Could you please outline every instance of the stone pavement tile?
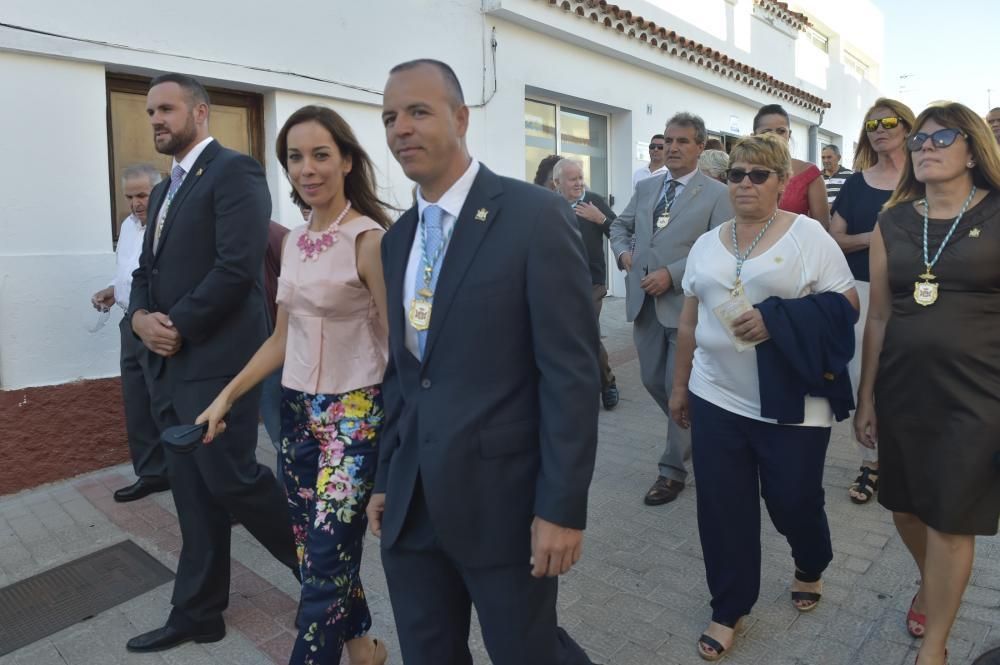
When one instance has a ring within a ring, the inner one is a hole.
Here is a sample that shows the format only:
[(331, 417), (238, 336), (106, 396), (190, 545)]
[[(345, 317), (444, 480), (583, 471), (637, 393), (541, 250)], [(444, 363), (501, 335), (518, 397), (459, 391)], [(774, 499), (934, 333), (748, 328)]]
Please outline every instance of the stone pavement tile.
[(162, 653), (163, 660), (170, 665), (214, 665), (218, 662), (215, 656), (206, 650), (203, 644), (188, 643)]
[(68, 665), (94, 665), (98, 663), (102, 665), (111, 665), (120, 663), (120, 655), (124, 650), (110, 649), (99, 636), (92, 624), (85, 622), (77, 625), (81, 629), (61, 637), (62, 634), (73, 630), (72, 628), (51, 638), (56, 648)]
[(284, 628), (274, 619), (272, 613), (266, 613), (255, 606), (234, 616), (227, 615), (226, 619), (229, 626), (241, 632), (254, 643), (259, 645), (285, 632)]
[(220, 642), (198, 645), (214, 658), (213, 662), (219, 665), (286, 665), (290, 654), (292, 641), (286, 642), (280, 645), (274, 640), (281, 639), (281, 635), (267, 643), (279, 647), (274, 653), (256, 646), (247, 637), (236, 631), (228, 631), (225, 639)]
[(43, 643), (35, 645), (30, 645), (7, 656), (0, 660), (0, 662), (6, 662), (9, 657), (9, 662), (18, 665), (67, 665), (67, 661), (63, 658), (61, 654), (51, 642), (46, 641)]
[(281, 663), (283, 658), (286, 663), (292, 651), (296, 637), (291, 632), (285, 632), (260, 645), (260, 649), (265, 653), (276, 663)]

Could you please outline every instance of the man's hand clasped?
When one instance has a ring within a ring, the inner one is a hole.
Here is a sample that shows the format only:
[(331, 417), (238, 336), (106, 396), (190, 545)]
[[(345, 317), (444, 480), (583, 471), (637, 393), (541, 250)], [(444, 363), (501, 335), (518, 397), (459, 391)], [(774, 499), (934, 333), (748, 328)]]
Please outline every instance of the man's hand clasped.
[(669, 272), (666, 268), (659, 268), (644, 276), (640, 282), (640, 286), (648, 295), (656, 297), (666, 293), (673, 285), (672, 278)]
[(176, 329), (166, 314), (159, 312), (135, 312), (132, 318), (132, 329), (140, 338), (149, 350), (163, 357), (170, 357), (174, 355), (180, 350), (182, 343), (180, 334)]

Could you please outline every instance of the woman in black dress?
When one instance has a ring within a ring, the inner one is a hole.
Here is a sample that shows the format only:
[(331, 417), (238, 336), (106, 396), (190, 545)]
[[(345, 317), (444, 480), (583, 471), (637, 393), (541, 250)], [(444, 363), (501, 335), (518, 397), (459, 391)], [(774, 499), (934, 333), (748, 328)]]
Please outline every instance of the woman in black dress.
[(893, 513), (895, 525), (920, 570), (921, 584), (906, 620), (912, 636), (923, 637), (917, 665), (939, 665), (945, 662), (947, 640), (971, 572), (976, 535), (996, 535), (1000, 518), (1000, 469), (994, 464), (1000, 449), (1000, 274), (1000, 150), (981, 118), (961, 104), (950, 103), (928, 108), (916, 120), (901, 181), (879, 219), (870, 248), (871, 301), (866, 324), (855, 434), (862, 445), (879, 447), (881, 470), (879, 502)]

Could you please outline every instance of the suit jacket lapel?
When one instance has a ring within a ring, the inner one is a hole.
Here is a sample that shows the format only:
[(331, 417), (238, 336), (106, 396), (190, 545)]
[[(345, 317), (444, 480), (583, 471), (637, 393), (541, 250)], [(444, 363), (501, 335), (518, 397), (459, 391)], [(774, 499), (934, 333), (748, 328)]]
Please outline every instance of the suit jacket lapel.
[(192, 166), (190, 172), (186, 174), (182, 183), (171, 201), (160, 237), (159, 244), (162, 247), (183, 202), (189, 192), (198, 185), (200, 178), (211, 161), (221, 148), (221, 144), (213, 140), (204, 149)]
[(144, 251), (148, 251), (152, 254), (152, 244), (155, 233), (155, 229), (160, 210), (165, 199), (166, 193), (169, 188), (169, 178), (157, 184), (154, 188), (151, 194), (151, 203), (147, 209), (147, 223), (143, 241)]
[(695, 174), (683, 189), (671, 208), (671, 212), (675, 213), (679, 212), (695, 198), (697, 197), (703, 187), (703, 183), (699, 174)]
[(461, 284), (463, 278), (500, 210), (502, 203), (502, 186), (499, 178), (482, 164), (458, 218), (440, 270), (433, 300), (433, 308), (423, 360), (426, 363), (432, 352), (434, 344), (444, 323), (450, 306)]
[(392, 273), (391, 283), (387, 284), (387, 301), (389, 332), (390, 339), (398, 341), (400, 349), (405, 351), (406, 319), (405, 315), (408, 304), (403, 302), (404, 282), (411, 249), (418, 221), (417, 207), (413, 206), (402, 215), (394, 226), (396, 237), (394, 245), (389, 248), (394, 250), (394, 256), (386, 258), (390, 265), (400, 268)]

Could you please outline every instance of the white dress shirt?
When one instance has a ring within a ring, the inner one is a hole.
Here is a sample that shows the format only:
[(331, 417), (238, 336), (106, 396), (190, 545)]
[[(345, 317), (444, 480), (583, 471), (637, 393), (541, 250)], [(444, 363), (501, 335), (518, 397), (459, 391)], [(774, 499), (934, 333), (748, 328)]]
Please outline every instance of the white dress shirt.
[(480, 168), (480, 163), (473, 158), (465, 173), (435, 202), (429, 202), (423, 198), (422, 192), (418, 189), (417, 193), (418, 223), (411, 248), (404, 278), (402, 306), (404, 310), (405, 330), (405, 346), (414, 356), (419, 358), (419, 347), (417, 331), (409, 322), (408, 315), (409, 306), (416, 294), (415, 279), (422, 265), (422, 227), (419, 221), (422, 217), (424, 209), (431, 205), (436, 205), (443, 209), (442, 222), (442, 231), (445, 244), (442, 250), (440, 261), (443, 266), (451, 233)]
[(644, 179), (655, 176), (668, 171), (665, 165), (654, 171), (650, 171), (648, 164), (637, 169), (634, 173), (632, 179), (632, 186), (634, 190), (638, 182)]
[[(194, 146), (179, 163), (176, 159), (172, 160), (171, 173), (178, 164), (184, 170), (184, 174), (181, 180), (181, 185), (183, 183), (198, 158), (206, 147), (215, 139), (210, 136)], [(169, 207), (164, 200), (164, 204), (160, 206), (156, 222), (158, 226), (163, 223)], [(159, 248), (154, 247), (154, 252)], [(168, 173), (168, 181), (171, 179)], [(170, 186), (168, 182), (168, 191)]]
[(137, 269), (142, 249), (145, 227), (135, 215), (131, 215), (123, 221), (120, 229), (116, 252), (116, 269), (115, 276), (109, 286), (114, 288), (115, 303), (127, 311), (129, 303), (133, 272)]

